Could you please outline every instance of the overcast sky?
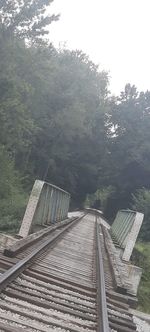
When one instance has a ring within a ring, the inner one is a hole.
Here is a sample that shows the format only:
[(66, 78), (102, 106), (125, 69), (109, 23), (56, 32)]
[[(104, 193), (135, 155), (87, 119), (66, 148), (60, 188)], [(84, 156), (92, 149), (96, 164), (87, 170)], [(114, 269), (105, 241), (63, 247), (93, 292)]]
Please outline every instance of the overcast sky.
[(61, 43), (66, 42), (66, 46), (70, 49), (80, 49), (87, 53), (94, 62), (100, 65), (100, 68), (109, 71), (111, 79), (110, 88), (112, 92), (118, 94), (124, 88), (125, 84), (129, 82), (136, 85), (140, 91), (150, 89), (150, 0), (63, 0), (54, 0), (50, 7), (50, 13), (60, 13), (60, 20), (51, 25), (51, 29), (50, 38), (56, 47)]

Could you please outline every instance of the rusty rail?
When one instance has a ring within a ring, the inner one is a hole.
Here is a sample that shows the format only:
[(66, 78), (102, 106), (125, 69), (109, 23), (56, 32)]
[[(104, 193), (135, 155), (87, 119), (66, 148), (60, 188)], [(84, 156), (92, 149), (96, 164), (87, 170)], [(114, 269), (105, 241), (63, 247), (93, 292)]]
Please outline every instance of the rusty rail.
[(73, 220), (66, 226), (56, 234), (54, 234), (51, 238), (46, 240), (40, 244), (40, 245), (24, 258), (22, 259), (9, 269), (0, 276), (0, 291), (1, 291), (11, 282), (23, 271), (30, 266), (31, 263), (45, 251), (48, 247), (49, 246), (53, 244), (70, 228), (77, 222), (81, 220), (84, 217), (82, 216)]
[(104, 271), (102, 254), (100, 242), (100, 230), (98, 222), (96, 222), (96, 231), (97, 251), (97, 281), (98, 289), (97, 298), (98, 306), (100, 314), (98, 316), (98, 325), (97, 332), (108, 332), (110, 331), (109, 327), (108, 318), (107, 306), (106, 299), (105, 280), (104, 275)]

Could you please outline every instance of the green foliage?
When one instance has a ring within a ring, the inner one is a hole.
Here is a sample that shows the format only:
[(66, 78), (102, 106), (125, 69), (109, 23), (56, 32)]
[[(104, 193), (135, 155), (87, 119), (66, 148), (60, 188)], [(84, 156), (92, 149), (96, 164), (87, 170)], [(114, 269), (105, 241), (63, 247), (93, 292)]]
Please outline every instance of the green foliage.
[(0, 146), (0, 230), (12, 232), (17, 231), (19, 226), (19, 222), (21, 219), (25, 210), (26, 200), (26, 195), (22, 189), (21, 180), (18, 174), (14, 169), (14, 165), (4, 148), (3, 146)]
[(29, 108), (29, 102), (32, 95), (32, 86), (25, 79), (23, 73), (28, 57), (26, 50), (25, 44), (16, 40), (16, 39), (7, 38), (7, 40), (4, 39), (0, 32), (0, 40), (1, 44), (0, 55), (0, 143), (4, 145), (11, 154), (16, 161), (19, 153), (23, 156), (23, 152), (25, 155), (30, 147), (35, 128), (34, 124)]
[(97, 67), (90, 61), (86, 55), (78, 51), (74, 52), (65, 50), (57, 51), (52, 48), (42, 49), (37, 48), (37, 51), (34, 51), (35, 63), (31, 73), (34, 87), (34, 93), (30, 107), (36, 126), (40, 128), (31, 151), (29, 162), (34, 168), (34, 172), (37, 177), (43, 178), (69, 190), (77, 202), (82, 202), (86, 193), (96, 190), (96, 179), (98, 175), (98, 167), (100, 167), (105, 148), (104, 141), (106, 140), (105, 117), (105, 100), (107, 93), (107, 73), (103, 72), (99, 72)]
[(115, 190), (115, 188), (111, 186), (107, 186), (109, 187), (105, 187), (98, 189), (97, 190), (94, 194), (88, 194), (85, 201), (85, 206), (88, 207), (93, 207), (97, 204), (99, 204), (99, 208), (104, 212), (105, 212), (107, 205), (108, 199), (114, 194)]
[(141, 188), (144, 187), (149, 190), (150, 188), (150, 147), (149, 143), (150, 139), (150, 92), (148, 91), (139, 93), (134, 85), (127, 84), (124, 91), (121, 93), (120, 97), (110, 98), (109, 103), (108, 120), (108, 151), (105, 166), (102, 170), (100, 180), (98, 181), (104, 181), (105, 185), (113, 185), (116, 189), (116, 195), (109, 201), (108, 212), (109, 216), (116, 213), (118, 209), (125, 208), (129, 208), (131, 205), (132, 197), (132, 193)]
[(140, 236), (140, 237), (146, 241), (149, 241), (150, 239), (150, 190), (148, 190), (144, 188), (137, 190), (135, 194), (133, 196), (132, 194), (133, 201), (132, 208), (140, 212), (144, 213), (144, 221), (141, 229)]
[[(142, 93), (138, 93), (136, 87), (129, 84), (125, 86), (125, 90), (117, 100), (113, 101), (111, 107), (112, 108), (110, 120), (112, 123), (113, 128), (111, 140), (111, 157), (113, 164), (113, 168), (115, 179), (115, 181), (118, 180), (118, 186), (123, 187), (127, 190), (129, 190), (142, 187), (145, 182), (147, 186), (147, 176), (150, 172), (150, 149), (149, 145), (150, 135), (150, 115), (149, 111), (150, 107), (150, 92)], [(118, 172), (118, 179), (115, 178)]]
[(48, 7), (54, 0), (2, 0), (0, 4), (0, 14), (1, 18), (0, 23), (4, 36), (17, 36), (18, 38), (25, 39), (25, 37), (28, 41), (35, 42), (42, 42), (43, 36), (48, 35), (49, 31), (47, 27), (54, 21), (58, 20), (59, 16), (53, 15), (49, 15), (46, 11)]
[(140, 243), (140, 242), (136, 244), (136, 245), (134, 253), (134, 263), (142, 268), (142, 276), (140, 284), (138, 291), (138, 309), (147, 313), (150, 313), (150, 267), (150, 258), (149, 260), (150, 254), (150, 243)]
[[(0, 55), (0, 142), (3, 146), (8, 159), (8, 164), (14, 162), (11, 172), (13, 179), (15, 168), (20, 172), (16, 174), (16, 179), (22, 176), (24, 186), (30, 187), (36, 177), (56, 184), (71, 192), (74, 201), (79, 206), (85, 198), (86, 193), (95, 191), (97, 187), (98, 170), (103, 161), (102, 157), (105, 153), (105, 141), (107, 141), (107, 129), (105, 125), (105, 120), (107, 105), (107, 90), (108, 78), (107, 73), (99, 71), (98, 67), (92, 63), (88, 57), (80, 51), (57, 50), (50, 46), (36, 44), (29, 46), (22, 40), (18, 39), (17, 30), (13, 31), (11, 35), (7, 34), (6, 39), (1, 27), (0, 32), (1, 49)], [(16, 211), (12, 212), (12, 195), (8, 195), (5, 200), (1, 200), (1, 226), (5, 215), (8, 224), (12, 216), (16, 221)], [(14, 208), (19, 200), (17, 193), (13, 195), (15, 201)], [(3, 24), (9, 27), (11, 23), (4, 20)], [(14, 17), (10, 15), (10, 22)], [(14, 188), (18, 188), (18, 186), (14, 183)], [(22, 205), (21, 200), (18, 204)]]

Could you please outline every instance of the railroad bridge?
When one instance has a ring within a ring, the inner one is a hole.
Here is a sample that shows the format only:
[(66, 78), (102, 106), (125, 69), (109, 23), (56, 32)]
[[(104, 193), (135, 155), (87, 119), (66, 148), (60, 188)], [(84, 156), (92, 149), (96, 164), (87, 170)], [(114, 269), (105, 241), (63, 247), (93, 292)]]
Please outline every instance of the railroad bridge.
[(64, 332), (88, 332), (92, 331), (103, 332), (132, 332), (138, 330), (134, 309), (137, 305), (137, 291), (141, 275), (141, 269), (131, 264), (130, 259), (143, 219), (143, 214), (129, 210), (119, 211), (111, 227), (99, 210), (89, 209), (68, 213), (70, 196), (66, 191), (42, 181), (37, 180), (32, 190), (18, 236), (13, 239), (13, 243), (7, 244), (0, 252), (0, 332), (21, 332), (49, 332), (53, 331)]

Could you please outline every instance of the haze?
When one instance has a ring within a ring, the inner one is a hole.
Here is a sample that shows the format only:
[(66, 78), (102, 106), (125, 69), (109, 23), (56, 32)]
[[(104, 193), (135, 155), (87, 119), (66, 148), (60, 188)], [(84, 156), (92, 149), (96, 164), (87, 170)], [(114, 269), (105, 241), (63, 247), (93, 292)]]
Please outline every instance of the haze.
[(65, 42), (68, 49), (80, 49), (87, 53), (94, 62), (100, 64), (100, 68), (109, 71), (110, 77), (110, 89), (112, 93), (118, 94), (128, 82), (137, 86), (138, 90), (150, 90), (150, 68), (149, 64), (150, 54), (149, 38), (150, 26), (150, 4), (149, 0), (95, 0), (91, 1), (87, 0), (78, 0), (74, 1), (68, 0), (54, 0), (54, 2), (50, 7), (50, 11), (61, 14), (59, 21), (51, 25), (50, 39), (54, 44), (57, 47)]

